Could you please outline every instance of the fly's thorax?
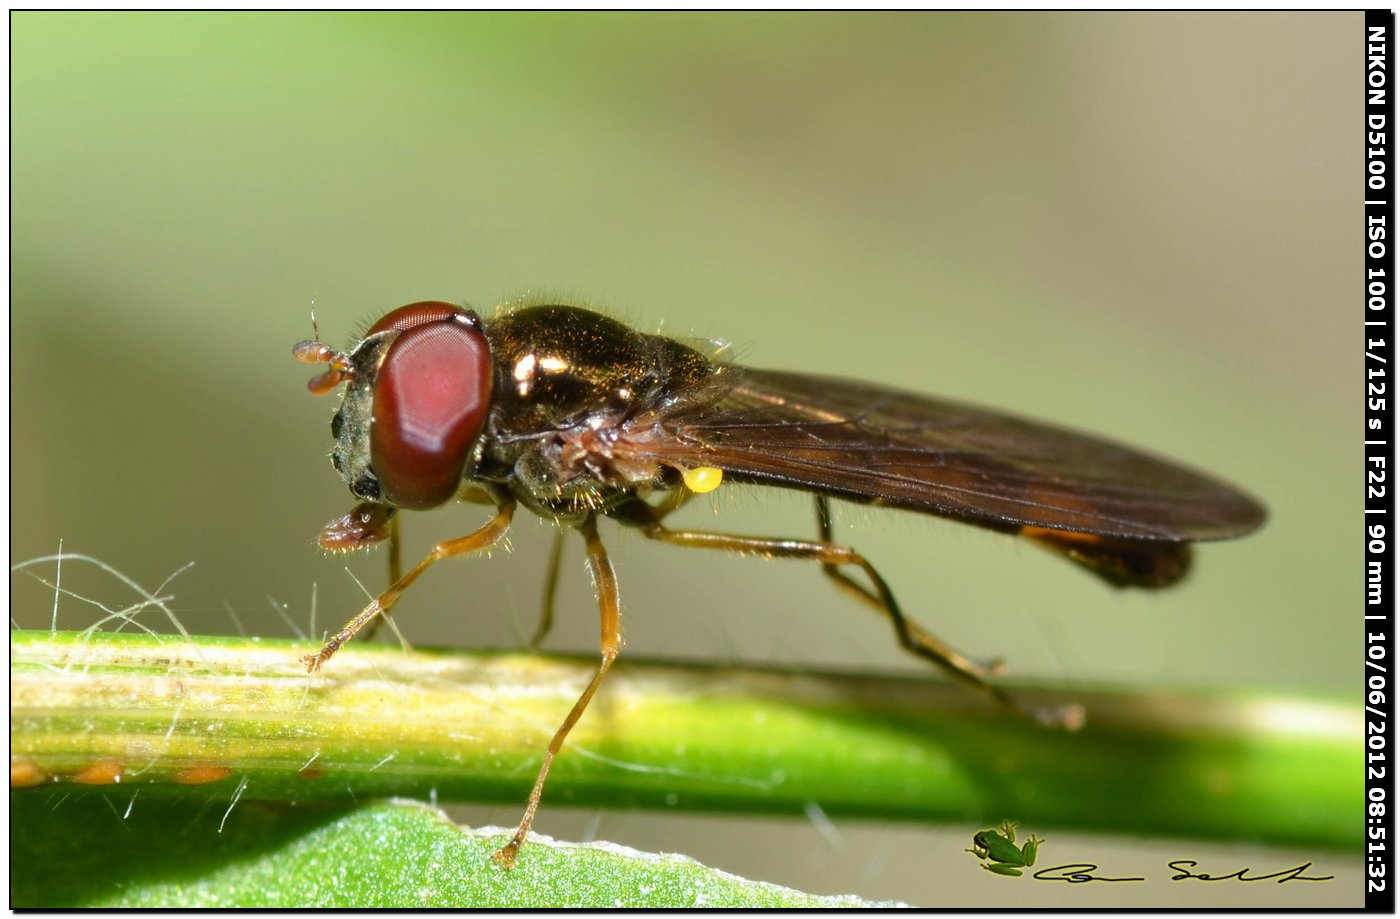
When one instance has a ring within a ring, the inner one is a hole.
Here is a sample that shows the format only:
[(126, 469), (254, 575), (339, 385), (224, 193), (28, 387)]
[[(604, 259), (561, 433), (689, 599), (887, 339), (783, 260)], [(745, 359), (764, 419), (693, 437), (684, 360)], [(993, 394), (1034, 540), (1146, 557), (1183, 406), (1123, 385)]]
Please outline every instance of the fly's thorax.
[(579, 308), (558, 305), (521, 308), (485, 323), (495, 366), (494, 392), (488, 441), (478, 471), (508, 484), (524, 504), (555, 516), (574, 517), (595, 511), (660, 479), (661, 469), (654, 462), (628, 455), (629, 439), (637, 427), (653, 423), (679, 395), (690, 392), (713, 376), (712, 363), (697, 351), (668, 338), (638, 332), (610, 318)]
[(586, 423), (590, 417), (624, 417), (655, 380), (656, 366), (649, 337), (603, 315), (568, 306), (536, 306), (516, 310), (488, 322), (485, 331), (491, 346), (495, 373), (491, 428), (502, 439), (571, 427)]

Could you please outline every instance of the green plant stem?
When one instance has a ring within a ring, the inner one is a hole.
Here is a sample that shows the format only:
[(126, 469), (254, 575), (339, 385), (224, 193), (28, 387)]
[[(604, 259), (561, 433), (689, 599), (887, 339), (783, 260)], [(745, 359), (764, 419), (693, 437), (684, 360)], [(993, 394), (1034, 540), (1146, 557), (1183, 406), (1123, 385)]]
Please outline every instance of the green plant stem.
[[(1361, 766), (1359, 711), (1343, 704), (1242, 695), (1015, 690), (1037, 704), (1083, 703), (1089, 724), (1075, 734), (1042, 729), (1002, 714), (961, 688), (926, 680), (624, 662), (610, 676), (553, 766), (543, 807), (568, 803), (798, 814), (813, 802), (830, 815), (929, 820), (994, 821), (1009, 817), (1038, 826), (1340, 846), (1360, 844)], [(341, 800), (398, 795), (444, 800), (524, 803), (546, 743), (594, 670), (595, 662), (510, 654), (407, 652), (370, 645), (343, 650), (317, 675), (308, 675), (296, 659), (308, 648), (285, 641), (108, 634), (13, 632), (11, 642), (12, 789), (82, 788), (230, 797), (238, 789), (242, 800)]]

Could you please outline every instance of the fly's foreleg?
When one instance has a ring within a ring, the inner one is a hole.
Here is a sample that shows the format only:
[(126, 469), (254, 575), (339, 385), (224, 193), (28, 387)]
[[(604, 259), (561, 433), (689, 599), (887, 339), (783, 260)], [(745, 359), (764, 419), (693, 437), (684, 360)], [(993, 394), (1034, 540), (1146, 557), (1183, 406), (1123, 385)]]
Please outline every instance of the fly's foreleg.
[(516, 505), (515, 499), (503, 493), (497, 500), (497, 513), (480, 528), (467, 536), (438, 543), (427, 556), (378, 596), (324, 645), (318, 653), (302, 657), (301, 661), (311, 673), (319, 670), (341, 646), (377, 617), (391, 609), (405, 590), (432, 565), (446, 558), (481, 551), (495, 544), (508, 530)]

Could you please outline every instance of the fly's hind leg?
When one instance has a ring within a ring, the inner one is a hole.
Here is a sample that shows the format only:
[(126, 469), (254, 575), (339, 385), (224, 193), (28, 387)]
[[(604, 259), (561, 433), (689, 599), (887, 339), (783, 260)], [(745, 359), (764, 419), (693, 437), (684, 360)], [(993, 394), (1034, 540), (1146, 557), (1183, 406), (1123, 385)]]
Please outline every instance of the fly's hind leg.
[[(1024, 706), (1003, 689), (988, 683), (983, 679), (985, 669), (949, 647), (906, 619), (888, 586), (873, 566), (855, 550), (824, 540), (820, 541), (746, 536), (700, 531), (667, 529), (648, 504), (638, 501), (618, 509), (618, 516), (641, 529), (648, 538), (675, 545), (781, 558), (809, 559), (838, 574), (837, 583), (865, 598), (889, 619), (902, 647), (938, 666), (951, 676), (987, 696), (1008, 711), (1047, 726), (1076, 728), (1083, 719), (1077, 707), (1066, 709), (1035, 709)], [(852, 566), (862, 570), (872, 585), (868, 588), (849, 578), (839, 569)], [(830, 531), (828, 514), (824, 531)]]
[[(878, 613), (891, 620), (904, 647), (910, 647), (903, 637), (906, 632), (910, 640), (929, 649), (932, 654), (951, 662), (957, 667), (972, 673), (981, 678), (998, 677), (1004, 672), (1003, 660), (997, 659), (974, 659), (962, 655), (902, 616), (886, 586), (883, 595), (858, 582), (835, 563), (822, 562), (822, 570), (840, 590), (865, 603)], [(815, 497), (820, 542), (834, 545), (832, 520), (829, 501), (824, 495)], [(884, 582), (867, 566), (872, 582), (882, 586)], [(919, 651), (913, 651), (921, 656), (930, 657)], [(948, 668), (940, 662), (939, 666)]]

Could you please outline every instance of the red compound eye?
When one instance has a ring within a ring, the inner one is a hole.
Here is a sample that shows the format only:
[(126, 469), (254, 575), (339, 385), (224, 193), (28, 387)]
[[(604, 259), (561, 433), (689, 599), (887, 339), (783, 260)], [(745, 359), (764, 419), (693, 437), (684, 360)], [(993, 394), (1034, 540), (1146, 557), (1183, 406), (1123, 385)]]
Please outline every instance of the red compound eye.
[(387, 350), (375, 377), (370, 443), (370, 460), (384, 499), (405, 509), (429, 509), (449, 501), (460, 485), (470, 451), (485, 422), (489, 410), (492, 375), (491, 355), (476, 315), (446, 303), (424, 302), (399, 308), (377, 321), (368, 334), (397, 329), (402, 331)]
[(470, 312), (452, 304), (439, 301), (420, 301), (403, 306), (393, 310), (374, 323), (365, 334), (365, 337), (388, 330), (405, 331), (428, 323), (446, 319), (455, 315), (474, 316)]

